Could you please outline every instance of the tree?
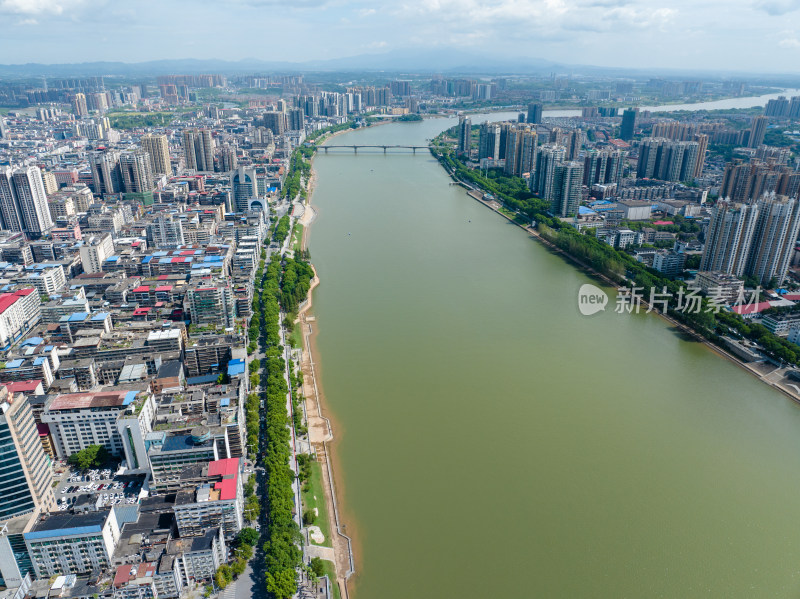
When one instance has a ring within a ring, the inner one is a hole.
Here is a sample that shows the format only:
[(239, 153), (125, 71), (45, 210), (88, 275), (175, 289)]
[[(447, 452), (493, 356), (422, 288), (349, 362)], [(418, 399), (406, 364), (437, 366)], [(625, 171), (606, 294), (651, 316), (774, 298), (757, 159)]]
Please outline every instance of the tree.
[(215, 575), (215, 581), (218, 587), (223, 589), (232, 581), (233, 575), (231, 567), (226, 564), (222, 564), (218, 569)]
[(277, 599), (290, 599), (297, 591), (297, 585), (294, 570), (288, 569), (283, 569), (273, 573), (267, 571), (266, 578), (266, 585), (267, 591), (273, 595)]
[(245, 570), (247, 566), (247, 560), (241, 558), (237, 558), (233, 563), (231, 567), (232, 572), (234, 576), (238, 578)]
[(260, 504), (259, 499), (256, 495), (252, 495), (246, 499), (244, 509), (244, 515), (246, 519), (250, 521), (254, 521), (258, 519), (260, 512)]
[(238, 546), (235, 550), (234, 554), (237, 559), (243, 560), (246, 562), (250, 560), (253, 556), (254, 551), (252, 546), (244, 543)]
[(245, 527), (240, 530), (236, 538), (236, 544), (244, 544), (252, 546), (256, 545), (259, 539), (259, 534), (254, 528)]
[(321, 578), (324, 574), (324, 563), (322, 559), (318, 557), (311, 558), (310, 567), (311, 570), (317, 578)]
[(110, 457), (106, 448), (101, 445), (92, 445), (69, 456), (68, 463), (76, 467), (81, 470), (87, 470), (91, 468), (96, 468), (106, 463)]

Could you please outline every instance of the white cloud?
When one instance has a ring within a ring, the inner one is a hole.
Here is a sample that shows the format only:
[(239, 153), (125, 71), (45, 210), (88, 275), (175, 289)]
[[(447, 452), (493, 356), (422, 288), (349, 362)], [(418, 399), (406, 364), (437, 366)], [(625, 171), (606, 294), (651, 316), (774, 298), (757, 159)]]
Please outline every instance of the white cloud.
[(794, 48), (800, 48), (800, 40), (796, 38), (786, 38), (777, 43), (778, 45), (783, 48), (789, 49)]
[(0, 0), (0, 14), (41, 15), (59, 15), (63, 13), (65, 1), (60, 0)]

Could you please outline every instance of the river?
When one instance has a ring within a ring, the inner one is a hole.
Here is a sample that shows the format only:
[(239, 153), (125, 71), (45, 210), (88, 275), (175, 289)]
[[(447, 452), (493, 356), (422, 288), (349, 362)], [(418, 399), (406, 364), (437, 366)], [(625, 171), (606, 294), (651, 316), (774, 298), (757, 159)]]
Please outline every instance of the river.
[[(612, 308), (588, 318), (577, 311), (577, 288), (592, 280), (453, 185), (431, 155), (330, 151), (316, 156), (317, 187), (312, 198), (319, 214), (310, 231), (309, 248), (322, 282), (314, 293), (319, 371), (328, 411), (335, 421), (337, 484), (348, 533), (355, 535), (358, 573), (352, 586), (356, 599), (531, 597), (796, 597), (800, 592), (800, 522), (793, 508), (800, 494), (800, 407), (699, 343), (689, 341), (658, 316), (616, 314)], [(454, 120), (433, 119), (418, 123), (399, 123), (343, 134), (334, 143), (424, 144)]]
[[(640, 106), (640, 110), (660, 113), (680, 111), (715, 110), (721, 110), (760, 107), (766, 105), (767, 101), (782, 96), (790, 97), (800, 95), (800, 89), (785, 89), (778, 93), (766, 94), (759, 96), (749, 96), (737, 98), (732, 98), (698, 103), (670, 104), (654, 106)], [(581, 116), (581, 109), (554, 109), (543, 111), (543, 117), (568, 117)]]

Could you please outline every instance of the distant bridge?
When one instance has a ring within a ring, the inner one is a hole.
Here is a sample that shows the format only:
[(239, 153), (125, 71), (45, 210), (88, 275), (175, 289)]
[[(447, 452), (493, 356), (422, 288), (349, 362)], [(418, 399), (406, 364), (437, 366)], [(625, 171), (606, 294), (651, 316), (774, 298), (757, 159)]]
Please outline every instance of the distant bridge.
[(359, 149), (382, 149), (383, 153), (387, 153), (387, 150), (411, 150), (415, 154), (417, 150), (428, 150), (428, 146), (396, 145), (324, 145), (320, 147), (327, 153), (329, 149), (352, 149), (356, 155)]

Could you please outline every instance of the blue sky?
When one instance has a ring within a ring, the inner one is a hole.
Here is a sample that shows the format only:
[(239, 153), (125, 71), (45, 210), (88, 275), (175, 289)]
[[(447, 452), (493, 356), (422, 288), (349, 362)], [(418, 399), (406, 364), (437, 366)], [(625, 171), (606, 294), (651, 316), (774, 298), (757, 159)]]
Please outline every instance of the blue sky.
[(390, 1), (304, 0), (47, 0), (0, 0), (0, 63), (50, 63), (119, 60), (129, 62), (173, 58), (265, 59), (298, 61), (342, 57), (411, 47), (428, 48), (447, 47), (496, 55), (537, 57), (559, 62), (628, 67), (702, 68), (775, 72), (800, 72), (800, 0), (682, 0), (661, 2), (649, 0), (405, 0)]

